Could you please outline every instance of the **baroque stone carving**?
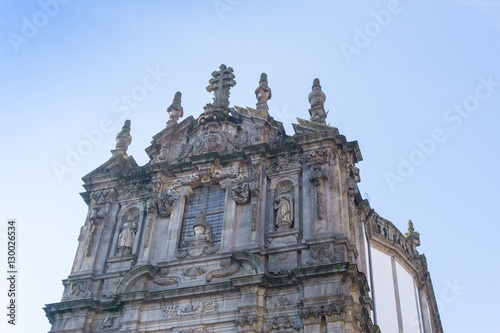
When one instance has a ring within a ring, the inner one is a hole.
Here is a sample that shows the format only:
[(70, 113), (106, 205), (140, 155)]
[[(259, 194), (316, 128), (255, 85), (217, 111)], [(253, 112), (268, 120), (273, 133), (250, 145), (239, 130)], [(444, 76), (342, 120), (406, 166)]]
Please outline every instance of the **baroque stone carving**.
[(301, 326), (300, 321), (284, 315), (277, 315), (279, 316), (274, 316), (270, 323), (265, 325), (264, 330), (265, 333), (271, 332), (271, 331), (275, 330), (279, 331), (283, 330), (283, 331), (291, 329), (298, 330), (300, 330)]
[(234, 181), (234, 184), (231, 191), (234, 201), (239, 204), (243, 204), (248, 202), (250, 194), (249, 190), (249, 186), (247, 182), (246, 183), (243, 174), (239, 174)]
[(181, 104), (182, 93), (178, 91), (179, 92), (176, 92), (174, 97), (173, 102), (167, 109), (167, 111), (169, 114), (169, 119), (168, 123), (170, 123), (177, 122), (179, 118), (183, 118), (183, 108)]
[(159, 200), (158, 205), (158, 214), (162, 217), (168, 217), (171, 213), (174, 208), (176, 203), (180, 196), (180, 192), (179, 190), (182, 185), (181, 181), (177, 179), (167, 191), (166, 195)]
[(92, 192), (90, 195), (91, 202), (95, 205), (99, 205), (111, 203), (115, 200), (116, 196), (116, 191), (113, 189), (108, 189), (104, 190), (101, 190)]
[(268, 112), (269, 108), (268, 109), (267, 101), (271, 99), (272, 96), (270, 87), (268, 85), (267, 74), (265, 73), (261, 73), (259, 84), (255, 91), (256, 97), (258, 101), (257, 105), (256, 106), (257, 110), (264, 112)]
[(330, 243), (322, 243), (320, 244), (311, 245), (310, 248), (310, 258), (306, 261), (306, 265), (313, 265), (315, 261), (321, 263), (327, 259), (329, 259), (329, 262), (332, 263), (338, 262), (339, 259), (334, 254), (333, 248), (332, 248)]
[(106, 317), (102, 324), (101, 329), (106, 329), (113, 328), (115, 320), (118, 317), (116, 316), (109, 316), (107, 317)]
[(131, 122), (130, 120), (126, 120), (122, 129), (116, 136), (116, 152), (119, 152), (126, 153), (127, 150), (132, 141), (132, 137), (130, 134), (130, 128)]
[(324, 148), (316, 150), (304, 152), (304, 156), (307, 162), (307, 164), (311, 169), (309, 177), (310, 182), (316, 186), (316, 190), (317, 212), (319, 221), (324, 219), (324, 203), (323, 180), (328, 179), (324, 166), (328, 161), (330, 154), (328, 149)]
[(183, 274), (185, 276), (190, 277), (191, 280), (193, 280), (197, 278), (197, 277), (206, 273), (206, 269), (202, 267), (189, 267), (191, 268), (184, 269)]
[(326, 124), (326, 119), (328, 111), (325, 112), (324, 105), (326, 99), (326, 95), (324, 93), (321, 89), (320, 81), (317, 77), (313, 81), (312, 91), (309, 93), (308, 99), (311, 105), (309, 112), (311, 116), (310, 121), (315, 122)]
[(96, 235), (98, 226), (100, 223), (105, 217), (105, 213), (106, 211), (104, 207), (100, 207), (99, 206), (95, 207), (92, 207), (92, 212), (89, 218), (90, 226), (90, 230), (86, 248), (85, 253), (87, 257), (91, 256), (92, 251), (95, 240)]
[(135, 234), (137, 230), (137, 224), (133, 216), (129, 215), (126, 221), (120, 229), (121, 231), (119, 235), (117, 245), (119, 254), (123, 255), (127, 255), (132, 253), (133, 243), (134, 245)]
[(339, 313), (345, 312), (345, 307), (342, 305), (338, 307), (335, 304), (331, 303), (326, 306), (321, 306), (320, 308), (310, 307), (301, 308), (298, 313), (301, 318), (307, 319), (310, 317), (318, 318), (320, 316), (329, 316), (333, 314), (341, 314)]
[(70, 285), (69, 292), (62, 297), (62, 301), (63, 299), (65, 301), (71, 299), (69, 298), (90, 297), (91, 293), (88, 289), (89, 280), (74, 280), (76, 281), (71, 281)]
[(193, 304), (193, 303), (182, 305), (173, 305), (166, 307), (163, 311), (163, 318), (169, 319), (176, 318), (182, 315), (191, 313), (195, 313), (199, 314), (204, 313), (211, 313), (217, 311), (219, 306), (216, 301), (206, 301), (198, 303)]
[(251, 316), (247, 314), (245, 314), (240, 317), (235, 319), (235, 326), (251, 326), (258, 321), (256, 316)]
[(154, 283), (158, 285), (164, 286), (169, 285), (177, 284), (180, 282), (180, 278), (176, 276), (168, 276), (169, 272), (168, 268), (161, 268), (159, 274), (154, 277), (153, 282)]
[(214, 243), (214, 239), (212, 233), (210, 224), (206, 220), (206, 216), (205, 212), (201, 211), (197, 214), (193, 229), (190, 234), (181, 244), (180, 248), (178, 248), (175, 254), (177, 258), (181, 259), (187, 256), (196, 257), (204, 254), (208, 255), (217, 252), (219, 248), (219, 245)]
[(291, 181), (284, 181), (279, 184), (276, 188), (276, 197), (274, 201), (274, 208), (276, 211), (276, 217), (275, 224), (278, 228), (278, 230), (291, 228), (293, 223), (294, 218), (293, 213), (293, 198), (291, 194), (293, 189)]
[(280, 296), (276, 303), (276, 307), (281, 309), (285, 307), (291, 305), (291, 303), (287, 297), (285, 296)]
[(227, 108), (229, 106), (229, 102), (230, 88), (236, 86), (235, 76), (232, 68), (223, 64), (218, 68), (221, 70), (212, 72), (212, 77), (209, 81), (209, 86), (205, 87), (208, 92), (213, 92), (213, 104), (216, 108), (221, 107)]
[(240, 267), (236, 264), (231, 264), (231, 259), (229, 258), (230, 259), (225, 259), (220, 262), (221, 269), (219, 269), (213, 270), (208, 273), (206, 277), (206, 281), (210, 283), (213, 278), (223, 278), (234, 274), (238, 272), (239, 268)]

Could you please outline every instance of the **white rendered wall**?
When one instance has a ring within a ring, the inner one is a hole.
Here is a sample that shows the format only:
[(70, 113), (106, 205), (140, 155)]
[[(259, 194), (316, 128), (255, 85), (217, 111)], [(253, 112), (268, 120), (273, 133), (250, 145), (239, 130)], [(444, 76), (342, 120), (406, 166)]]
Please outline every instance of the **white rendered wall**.
[(373, 273), (376, 296), (375, 303), (377, 315), (377, 323), (383, 333), (395, 333), (399, 332), (397, 312), (393, 277), (392, 270), (391, 257), (371, 247)]
[(413, 276), (408, 273), (400, 264), (396, 262), (396, 269), (398, 282), (398, 286), (400, 298), (401, 310), (404, 332), (407, 333), (421, 333), (420, 324), (420, 314), (416, 289)]

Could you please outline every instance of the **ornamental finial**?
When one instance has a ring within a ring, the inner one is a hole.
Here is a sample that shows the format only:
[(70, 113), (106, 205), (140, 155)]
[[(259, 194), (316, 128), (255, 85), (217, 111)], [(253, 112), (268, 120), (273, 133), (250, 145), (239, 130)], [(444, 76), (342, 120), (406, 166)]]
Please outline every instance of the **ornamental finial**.
[(309, 95), (308, 99), (311, 105), (311, 109), (309, 111), (311, 116), (310, 121), (315, 122), (326, 124), (326, 119), (328, 112), (325, 112), (324, 105), (326, 99), (326, 95), (324, 93), (321, 89), (320, 80), (316, 77), (313, 82), (312, 90)]
[(183, 108), (181, 104), (181, 101), (182, 93), (179, 91), (175, 93), (175, 95), (172, 103), (167, 109), (168, 114), (169, 112), (169, 120), (167, 124), (173, 123), (178, 121), (178, 119), (183, 117)]
[(270, 87), (268, 85), (267, 74), (265, 73), (261, 73), (259, 84), (255, 91), (256, 97), (258, 101), (258, 102), (256, 106), (257, 110), (265, 112), (267, 112), (269, 108), (268, 107), (267, 102), (272, 96)]
[(113, 152), (120, 152), (124, 154), (125, 154), (128, 148), (132, 141), (132, 137), (130, 134), (131, 126), (131, 122), (130, 120), (126, 120), (122, 129), (116, 136), (116, 150)]

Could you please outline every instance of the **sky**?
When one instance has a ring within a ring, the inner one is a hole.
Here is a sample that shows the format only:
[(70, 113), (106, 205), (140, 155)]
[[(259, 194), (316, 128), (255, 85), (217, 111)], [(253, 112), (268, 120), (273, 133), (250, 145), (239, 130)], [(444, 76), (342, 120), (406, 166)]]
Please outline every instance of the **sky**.
[[(181, 91), (185, 116), (198, 116), (212, 97), (205, 89), (213, 71), (223, 64), (233, 67), (237, 85), (231, 90), (230, 105), (255, 107), (255, 90), (261, 73), (266, 71), (273, 96), (269, 103), (271, 116), (284, 123), (288, 135), (293, 135), (292, 123), (298, 118), (309, 119), (307, 98), (314, 78), (319, 78), (326, 97), (327, 121), (350, 141), (357, 140), (362, 151), (360, 192), (377, 212), (405, 233), (410, 218), (421, 235), (420, 252), (426, 254), (445, 332), (491, 332), (491, 321), (479, 318), (495, 318), (499, 291), (493, 285), (500, 276), (496, 244), (500, 229), (495, 211), (500, 185), (498, 152), (500, 91), (500, 0), (283, 1), (241, 0), (175, 1), (150, 1), (6, 0), (0, 2), (0, 146), (2, 185), (0, 197), (0, 266), (7, 276), (7, 221), (16, 219), (18, 316), (16, 327), (7, 324), (6, 315), (1, 312), (0, 330), (10, 332), (47, 331), (51, 328), (42, 309), (44, 304), (59, 302), (63, 291), (61, 280), (69, 275), (88, 207), (78, 194), (84, 191), (82, 177), (108, 160), (115, 145), (115, 136), (127, 118), (131, 120), (133, 141), (128, 151), (141, 166), (149, 161), (145, 150), (154, 135), (164, 128), (175, 91)], [(7, 304), (7, 281), (2, 277), (0, 284), (1, 305)]]

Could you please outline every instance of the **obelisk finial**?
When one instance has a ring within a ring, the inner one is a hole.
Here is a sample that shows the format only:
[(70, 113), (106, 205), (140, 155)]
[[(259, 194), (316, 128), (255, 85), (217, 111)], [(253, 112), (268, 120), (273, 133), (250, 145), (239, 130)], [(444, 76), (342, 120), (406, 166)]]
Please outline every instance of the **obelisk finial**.
[(313, 82), (312, 90), (309, 95), (308, 99), (311, 105), (311, 109), (309, 111), (311, 116), (310, 121), (326, 124), (326, 118), (328, 112), (325, 112), (324, 105), (326, 99), (326, 95), (324, 93), (321, 89), (319, 78), (315, 78)]
[(131, 126), (131, 122), (130, 120), (126, 120), (122, 129), (116, 136), (116, 148), (114, 152), (112, 153), (119, 153), (126, 154), (128, 147), (131, 143), (132, 141), (132, 137), (130, 134)]
[(178, 91), (175, 94), (172, 104), (167, 108), (167, 112), (169, 113), (169, 119), (167, 123), (167, 125), (174, 123), (178, 121), (178, 119), (183, 117), (183, 108), (181, 104), (181, 101), (182, 93)]
[(272, 96), (270, 87), (268, 85), (267, 74), (265, 73), (261, 73), (259, 84), (255, 91), (256, 97), (258, 101), (256, 105), (257, 110), (264, 112), (268, 112), (268, 107), (267, 102)]

